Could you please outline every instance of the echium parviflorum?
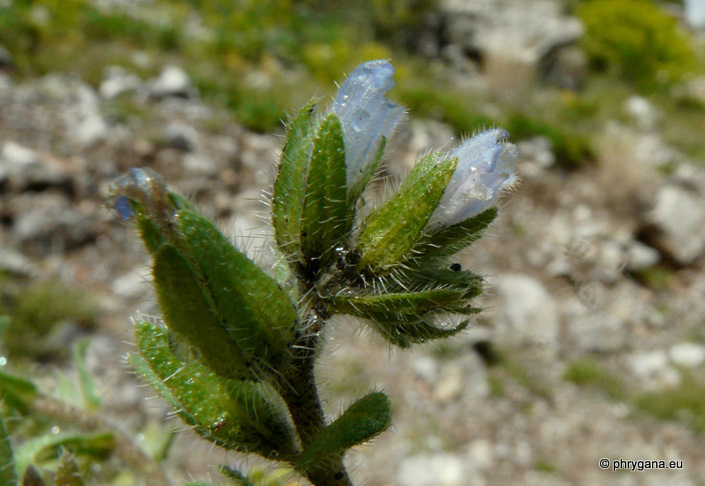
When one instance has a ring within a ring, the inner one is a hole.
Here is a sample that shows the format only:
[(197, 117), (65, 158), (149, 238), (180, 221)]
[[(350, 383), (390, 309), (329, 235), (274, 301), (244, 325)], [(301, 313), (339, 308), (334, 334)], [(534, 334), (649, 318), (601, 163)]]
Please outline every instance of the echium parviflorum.
[(477, 134), (449, 152), (437, 151), (423, 157), (387, 201), (370, 211), (362, 196), (376, 173), (387, 141), (404, 115), (403, 109), (384, 97), (394, 85), (392, 65), (379, 59), (358, 66), (343, 84), (329, 109), (318, 112), (312, 100), (290, 121), (271, 200), (276, 249), (281, 256), (274, 268), (262, 269), (229, 241), (189, 200), (170, 190), (161, 176), (146, 168), (134, 169), (110, 185), (110, 204), (136, 223), (152, 259), (153, 278), (163, 318), (134, 318), (137, 351), (127, 357), (131, 365), (201, 436), (224, 448), (285, 462), (316, 486), (352, 484), (342, 462), (346, 451), (377, 436), (391, 425), (390, 402), (384, 393), (375, 390), (358, 399), (333, 421), (325, 418), (314, 378), (314, 366), (321, 347), (321, 331), (335, 314), (353, 315), (395, 346), (404, 347), (454, 335), (467, 327), (470, 315), (479, 311), (472, 301), (482, 292), (482, 278), (453, 262), (453, 256), (476, 240), (496, 216), (500, 192), (516, 183), (516, 154), (503, 129), (493, 129)]

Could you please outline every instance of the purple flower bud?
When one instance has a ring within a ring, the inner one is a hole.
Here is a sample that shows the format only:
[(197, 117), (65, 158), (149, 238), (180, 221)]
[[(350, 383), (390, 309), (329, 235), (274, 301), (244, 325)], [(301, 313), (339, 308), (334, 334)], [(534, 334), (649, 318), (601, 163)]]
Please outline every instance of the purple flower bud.
[(496, 205), (501, 191), (513, 185), (518, 179), (516, 173), (516, 149), (512, 144), (500, 142), (509, 138), (509, 133), (498, 128), (485, 131), (467, 140), (450, 152), (449, 157), (457, 158), (457, 166), (440, 202), (428, 222), (427, 229), (433, 232), (461, 223)]
[(342, 128), (346, 154), (346, 177), (348, 188), (353, 187), (366, 173), (374, 159), (382, 136), (389, 138), (404, 114), (404, 108), (384, 98), (384, 94), (395, 86), (393, 78), (394, 68), (387, 60), (377, 60), (363, 63), (354, 70), (342, 85), (335, 99), (331, 109), (339, 118)]

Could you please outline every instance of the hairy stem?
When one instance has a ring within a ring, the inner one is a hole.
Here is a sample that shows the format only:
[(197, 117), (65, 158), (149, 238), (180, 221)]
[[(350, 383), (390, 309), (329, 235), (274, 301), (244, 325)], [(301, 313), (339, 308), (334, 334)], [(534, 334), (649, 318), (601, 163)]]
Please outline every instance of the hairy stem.
[[(318, 343), (320, 330), (314, 327), (311, 332), (297, 338), (292, 348), (294, 367), (287, 375), (279, 391), (291, 415), (303, 449), (307, 448), (315, 439), (319, 432), (326, 427), (325, 418), (315, 382), (314, 369), (316, 349)], [(318, 469), (303, 471), (304, 475), (316, 486), (353, 486), (341, 459), (326, 463), (324, 467)], [(320, 318), (314, 314), (310, 322), (321, 322)]]
[(64, 402), (45, 396), (40, 396), (31, 403), (31, 412), (42, 417), (51, 417), (57, 420), (75, 425), (88, 432), (109, 431), (115, 435), (115, 453), (122, 461), (144, 477), (150, 485), (159, 486), (172, 486), (171, 482), (164, 471), (150, 458), (130, 440), (128, 436), (116, 425), (96, 414), (88, 411), (78, 409)]

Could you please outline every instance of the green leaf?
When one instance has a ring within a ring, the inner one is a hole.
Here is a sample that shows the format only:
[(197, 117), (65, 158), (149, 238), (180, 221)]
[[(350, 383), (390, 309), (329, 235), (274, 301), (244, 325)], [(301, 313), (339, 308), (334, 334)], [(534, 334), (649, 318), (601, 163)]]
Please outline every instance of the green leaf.
[(444, 159), (445, 154), (438, 152), (424, 157), (415, 167), (399, 188), (393, 197), (380, 208), (372, 212), (365, 221), (358, 239), (358, 245), (361, 256), (360, 267), (367, 267), (374, 273), (384, 272), (410, 256), (409, 252), (417, 242), (428, 220), (438, 204), (455, 169), (457, 158)]
[(352, 210), (348, 208), (346, 200), (346, 176), (345, 153), (342, 130), (338, 117), (332, 113), (322, 121), (316, 135), (310, 160), (304, 200), (302, 228), (302, 250), (305, 261), (320, 257), (346, 235), (352, 224)]
[(232, 378), (242, 378), (251, 376), (250, 365), (243, 351), (219, 320), (213, 309), (213, 304), (203, 295), (200, 283), (191, 267), (174, 246), (164, 245), (156, 252), (154, 264), (154, 281), (160, 306), (163, 312), (165, 321), (170, 328), (183, 336), (193, 345), (199, 349), (205, 362), (218, 374)]
[(492, 207), (466, 221), (442, 230), (434, 235), (428, 235), (423, 237), (414, 249), (417, 259), (421, 261), (427, 258), (434, 257), (443, 257), (450, 256), (464, 249), (480, 238), (483, 232), (496, 217), (498, 212), (497, 208)]
[(466, 300), (476, 297), (482, 293), (483, 285), (483, 278), (480, 276), (469, 271), (455, 271), (448, 268), (438, 268), (435, 262), (429, 262), (435, 265), (424, 265), (412, 271), (406, 272), (401, 280), (407, 286), (425, 287), (434, 286), (450, 291), (462, 292), (462, 299)]
[(90, 411), (95, 411), (99, 409), (101, 404), (101, 400), (94, 380), (87, 367), (85, 360), (86, 352), (89, 342), (86, 338), (78, 342), (74, 348), (74, 359), (76, 364), (84, 407)]
[(56, 473), (56, 486), (83, 486), (85, 485), (77, 463), (74, 457), (70, 454), (64, 453), (59, 462)]
[(311, 100), (298, 114), (290, 124), (277, 177), (274, 186), (272, 204), (272, 217), (277, 244), (282, 252), (289, 257), (297, 260), (301, 260), (301, 229), (304, 199), (306, 191), (306, 183), (308, 158), (311, 151), (313, 142), (310, 135), (313, 123), (313, 109), (316, 101)]
[[(390, 321), (376, 320), (369, 320), (364, 322), (380, 334), (388, 341), (393, 344), (402, 348), (407, 348), (414, 344), (419, 344), (430, 340), (450, 337), (466, 329), (469, 324), (469, 320), (464, 321), (455, 327), (441, 328), (422, 320), (416, 320), (410, 319), (407, 323), (399, 319), (389, 320)], [(468, 313), (469, 309), (464, 312), (462, 313)]]
[(348, 449), (372, 439), (387, 429), (391, 424), (391, 409), (388, 397), (383, 392), (372, 392), (358, 400), (348, 407), (342, 415), (324, 429), (320, 433), (310, 446), (301, 453), (297, 462), (298, 470), (307, 471), (319, 468), (334, 460), (340, 459)]
[(15, 468), (13, 451), (11, 441), (5, 424), (5, 420), (4, 416), (0, 415), (0, 485), (8, 486), (17, 484), (17, 476)]
[(37, 387), (31, 382), (25, 379), (16, 376), (10, 375), (0, 371), (0, 392), (4, 401), (10, 406), (21, 411), (25, 411), (37, 397), (38, 393)]
[(254, 452), (267, 457), (278, 457), (281, 461), (294, 456), (296, 447), (293, 430), (288, 421), (285, 411), (269, 388), (249, 381), (237, 382), (220, 377), (197, 361), (183, 363), (170, 351), (167, 331), (147, 322), (137, 322), (135, 332), (138, 348), (142, 356), (132, 355), (128, 358), (136, 371), (152, 384), (174, 410), (203, 437), (225, 448), (242, 452)]
[(154, 222), (154, 221), (144, 214), (144, 212), (135, 211), (136, 213), (136, 224), (143, 242), (147, 250), (153, 255), (164, 244), (165, 240), (158, 227)]
[(437, 289), (420, 292), (400, 293), (393, 293), (356, 297), (337, 297), (332, 299), (331, 303), (333, 312), (348, 314), (363, 318), (390, 320), (395, 318), (400, 318), (405, 315), (416, 317), (431, 311), (448, 310), (456, 308), (460, 305), (464, 305), (464, 298), (463, 293), (457, 290)]
[(289, 360), (289, 343), (293, 340), (297, 315), (296, 308), (274, 279), (266, 274), (252, 261), (236, 249), (224, 235), (206, 218), (190, 211), (181, 211), (178, 216), (184, 238), (194, 264), (201, 277), (200, 282), (213, 303), (213, 310), (230, 339), (242, 349), (248, 362), (255, 358), (264, 370), (271, 369), (279, 371)]

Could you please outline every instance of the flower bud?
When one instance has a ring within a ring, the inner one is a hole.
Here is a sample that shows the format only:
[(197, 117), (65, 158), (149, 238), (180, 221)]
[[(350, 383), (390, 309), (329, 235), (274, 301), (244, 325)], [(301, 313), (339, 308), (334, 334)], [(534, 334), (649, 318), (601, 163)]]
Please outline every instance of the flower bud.
[(496, 205), (501, 191), (517, 183), (516, 162), (517, 156), (515, 147), (508, 143), (499, 143), (509, 137), (508, 131), (498, 128), (485, 131), (465, 141), (448, 155), (458, 160), (456, 168), (440, 202), (428, 222), (427, 231), (435, 233), (441, 230), (461, 223)]
[(352, 200), (356, 200), (373, 174), (379, 158), (380, 145), (391, 135), (404, 114), (404, 109), (385, 98), (385, 93), (395, 86), (393, 78), (394, 68), (387, 60), (374, 60), (360, 65), (350, 75), (342, 85), (331, 108), (332, 112), (337, 114), (341, 122), (345, 146), (347, 187)]

